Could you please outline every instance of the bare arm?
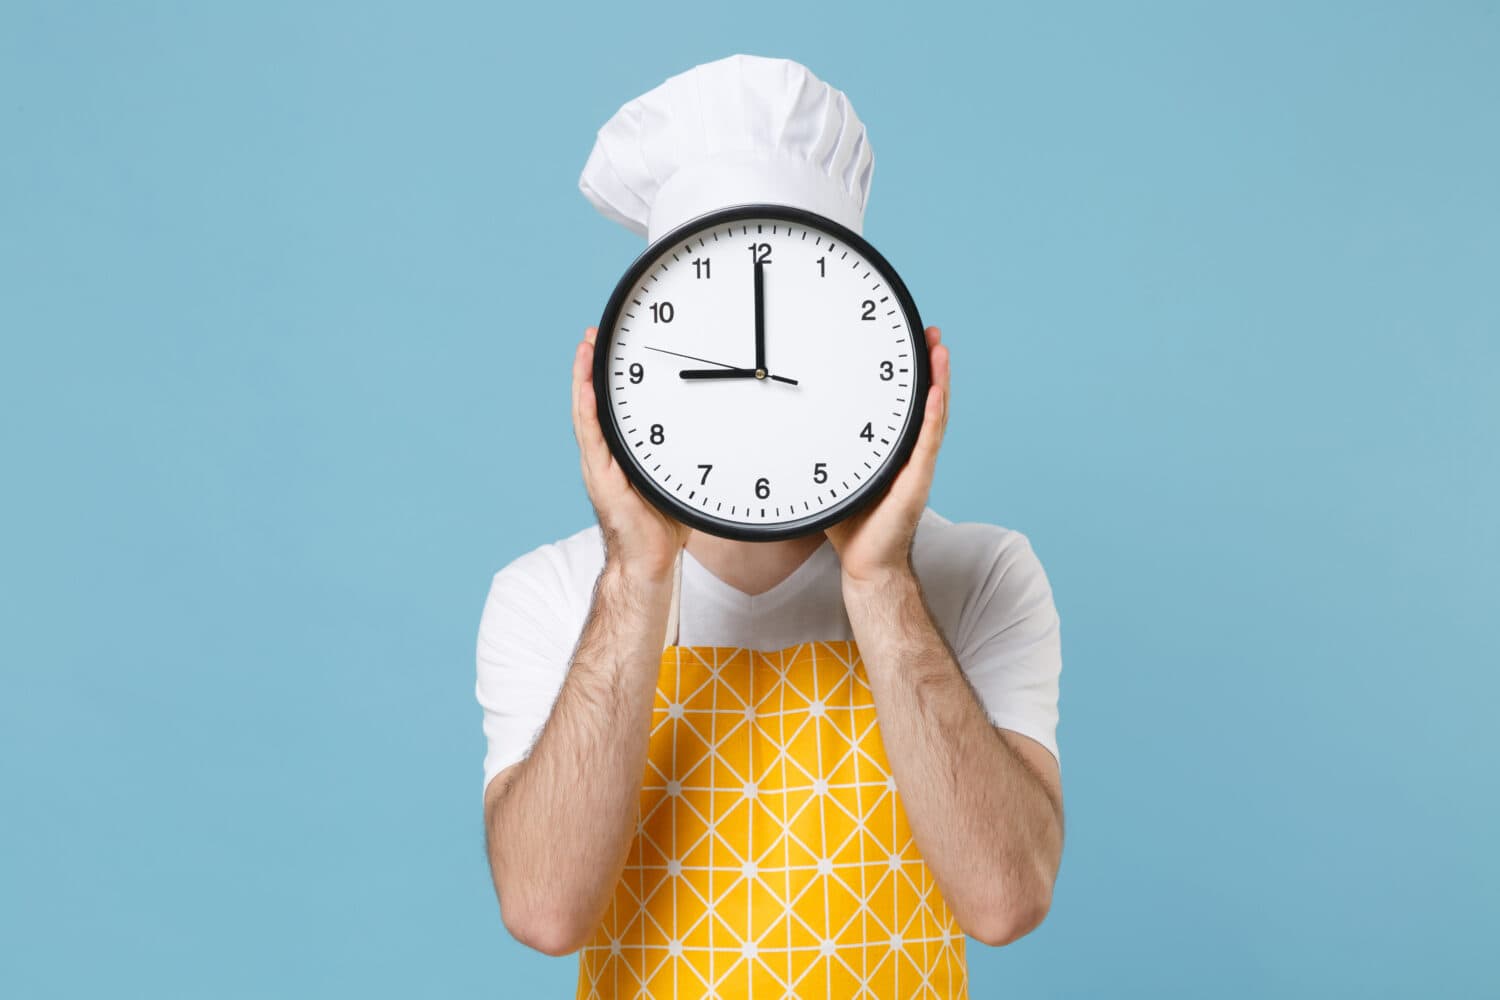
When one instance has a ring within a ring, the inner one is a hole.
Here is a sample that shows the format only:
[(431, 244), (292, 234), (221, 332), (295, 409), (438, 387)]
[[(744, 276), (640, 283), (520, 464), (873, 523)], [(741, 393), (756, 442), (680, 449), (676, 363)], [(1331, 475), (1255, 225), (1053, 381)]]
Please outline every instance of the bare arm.
[(950, 387), (949, 353), (936, 327), (925, 331), (933, 376), (918, 441), (908, 462), (879, 503), (826, 531), (841, 559), (845, 606), (873, 688), (883, 741), (916, 843), (962, 929), (986, 944), (1004, 944), (1027, 933), (1041, 922), (1049, 907), (1062, 847), (1061, 787), (1056, 762), (1045, 748), (1025, 737), (993, 727), (927, 610), (910, 559), (911, 546), (930, 488), (947, 419)]
[(528, 758), (496, 775), (485, 790), (485, 829), (492, 876), (506, 926), (518, 940), (541, 951), (558, 956), (580, 948), (597, 927), (623, 869), (635, 823), (648, 746), (651, 713), (670, 604), (672, 567), (688, 530), (660, 514), (637, 495), (611, 455), (600, 431), (591, 381), (594, 329), (590, 329), (575, 353), (572, 384), (573, 416), (584, 480), (601, 525), (607, 553), (589, 615), (558, 698)]
[(548, 954), (565, 954), (579, 948), (598, 924), (620, 875), (634, 830), (648, 744), (650, 720), (671, 590), (671, 580), (630, 579), (616, 567), (607, 566), (596, 586), (592, 608), (570, 668), (550, 716), (528, 758), (494, 778), (486, 791), (485, 813), (491, 871), (507, 928), (522, 942)]
[(914, 574), (904, 573), (874, 584), (845, 583), (845, 602), (873, 690), (884, 746), (918, 847), (956, 919), (967, 934), (989, 945), (1006, 944), (1033, 930), (1047, 913), (1062, 851), (1061, 785), (1056, 761), (1044, 747), (1023, 736), (993, 727), (929, 614)]

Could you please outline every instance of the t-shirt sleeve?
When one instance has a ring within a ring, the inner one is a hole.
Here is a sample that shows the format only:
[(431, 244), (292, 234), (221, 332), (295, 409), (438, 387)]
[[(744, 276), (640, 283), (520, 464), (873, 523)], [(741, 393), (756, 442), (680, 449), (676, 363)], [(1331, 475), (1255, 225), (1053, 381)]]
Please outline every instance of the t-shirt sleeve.
[(1059, 758), (1056, 736), (1061, 660), (1059, 619), (1048, 579), (1026, 536), (1013, 532), (992, 559), (979, 588), (968, 604), (961, 628), (962, 643), (955, 652), (991, 721), (996, 726), (1031, 737)]
[(487, 744), (483, 770), (485, 788), (500, 770), (525, 758), (546, 721), (566, 675), (579, 630), (571, 620), (571, 601), (559, 566), (540, 549), (513, 561), (493, 577), (484, 608), (477, 641), (477, 674), (476, 695), (483, 712), (483, 729)]

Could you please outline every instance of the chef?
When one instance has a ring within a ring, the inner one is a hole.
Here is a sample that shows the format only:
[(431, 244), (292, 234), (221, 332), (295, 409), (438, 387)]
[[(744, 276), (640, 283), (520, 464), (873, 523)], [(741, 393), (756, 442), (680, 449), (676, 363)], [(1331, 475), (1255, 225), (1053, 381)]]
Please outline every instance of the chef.
[[(635, 492), (602, 437), (591, 378), (595, 331), (587, 329), (572, 358), (572, 416), (584, 483), (599, 523), (522, 555), (494, 576), (479, 626), (477, 692), (485, 723), (484, 818), (492, 874), (506, 928), (523, 943), (551, 955), (579, 954), (578, 997), (967, 997), (966, 938), (1001, 946), (1033, 930), (1048, 912), (1062, 845), (1062, 804), (1056, 738), (1060, 646), (1058, 617), (1045, 573), (1024, 534), (989, 524), (949, 522), (926, 505), (950, 406), (950, 353), (936, 327), (927, 329), (932, 383), (916, 448), (886, 494), (863, 512), (815, 536), (767, 543), (738, 542), (693, 530), (658, 511)], [(714, 207), (769, 202), (815, 211), (860, 230), (874, 163), (869, 140), (847, 97), (793, 61), (737, 56), (689, 69), (623, 106), (600, 130), (579, 186), (603, 215), (649, 237)]]

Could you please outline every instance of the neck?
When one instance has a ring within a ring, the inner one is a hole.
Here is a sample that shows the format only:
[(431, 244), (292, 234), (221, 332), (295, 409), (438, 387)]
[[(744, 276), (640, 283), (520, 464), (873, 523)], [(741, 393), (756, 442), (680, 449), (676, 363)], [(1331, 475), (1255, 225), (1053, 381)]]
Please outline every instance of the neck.
[(688, 552), (717, 578), (735, 589), (752, 596), (766, 592), (791, 575), (826, 539), (821, 532), (807, 537), (771, 542), (740, 542), (693, 530), (685, 546)]

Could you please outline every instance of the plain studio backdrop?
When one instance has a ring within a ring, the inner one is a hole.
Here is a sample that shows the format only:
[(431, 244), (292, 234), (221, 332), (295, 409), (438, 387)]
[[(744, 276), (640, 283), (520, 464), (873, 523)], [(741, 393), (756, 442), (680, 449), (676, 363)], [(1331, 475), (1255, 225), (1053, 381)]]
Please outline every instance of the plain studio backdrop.
[(1062, 748), (1069, 836), (1052, 914), (1035, 934), (1004, 950), (970, 944), (974, 997), (1497, 996), (1497, 712), (1500, 702), (1500, 6), (1493, 3), (660, 5), (25, 3), (0, 4), (0, 783), (0, 993), (7, 997), (544, 997), (572, 995), (577, 961), (530, 953), (504, 933), (481, 852), (481, 718), (472, 694), (475, 631), (490, 576), (514, 556), (590, 523), (567, 412), (570, 354), (642, 242), (596, 215), (575, 188), (595, 130), (621, 103), (690, 65), (740, 51), (795, 58), (852, 96), (878, 154), (866, 230), (954, 349), (954, 409), (931, 503), (948, 518), (997, 522), (1028, 533), (1052, 578), (1063, 623)]

